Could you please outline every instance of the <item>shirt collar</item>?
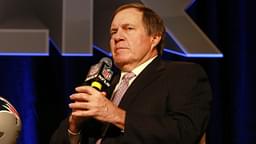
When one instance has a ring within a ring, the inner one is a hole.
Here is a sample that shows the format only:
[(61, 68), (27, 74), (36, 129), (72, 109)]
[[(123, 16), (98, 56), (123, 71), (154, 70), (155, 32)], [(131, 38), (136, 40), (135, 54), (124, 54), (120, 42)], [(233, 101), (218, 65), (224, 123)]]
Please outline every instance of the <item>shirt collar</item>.
[[(147, 66), (158, 56), (155, 56), (153, 57), (142, 64), (138, 66), (134, 69), (131, 71), (135, 74), (136, 78), (146, 67)], [(124, 77), (122, 76), (128, 72), (123, 72), (122, 70), (121, 75), (121, 77)]]

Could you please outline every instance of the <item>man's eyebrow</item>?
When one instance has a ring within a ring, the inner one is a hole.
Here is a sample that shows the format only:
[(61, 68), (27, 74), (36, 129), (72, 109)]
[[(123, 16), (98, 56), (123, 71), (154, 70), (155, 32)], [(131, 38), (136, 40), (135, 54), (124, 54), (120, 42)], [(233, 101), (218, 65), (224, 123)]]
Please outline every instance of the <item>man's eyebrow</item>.
[[(126, 24), (121, 24), (121, 28), (130, 26), (135, 27), (135, 25), (128, 23), (124, 23)], [(113, 31), (115, 31), (119, 28), (116, 26), (111, 26), (110, 29), (110, 33)]]
[(117, 27), (111, 27), (109, 31), (110, 33), (117, 30)]
[(130, 26), (134, 27), (136, 25), (129, 23), (121, 25), (124, 27)]
[(112, 27), (111, 26), (110, 31), (113, 30), (117, 29), (117, 27)]

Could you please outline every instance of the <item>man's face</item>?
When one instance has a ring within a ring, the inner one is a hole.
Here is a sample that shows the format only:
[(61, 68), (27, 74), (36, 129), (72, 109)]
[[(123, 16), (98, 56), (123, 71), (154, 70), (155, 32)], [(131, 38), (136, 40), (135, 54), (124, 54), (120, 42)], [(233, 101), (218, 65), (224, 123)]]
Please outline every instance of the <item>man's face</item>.
[(148, 35), (143, 23), (142, 18), (142, 12), (139, 11), (133, 8), (129, 8), (121, 11), (116, 14), (112, 22), (110, 32), (111, 32), (111, 36), (110, 43), (111, 50), (115, 64), (122, 70), (125, 71), (130, 71), (139, 65), (143, 63), (154, 56), (157, 55), (157, 50), (154, 48), (156, 44), (155, 43), (154, 37)]

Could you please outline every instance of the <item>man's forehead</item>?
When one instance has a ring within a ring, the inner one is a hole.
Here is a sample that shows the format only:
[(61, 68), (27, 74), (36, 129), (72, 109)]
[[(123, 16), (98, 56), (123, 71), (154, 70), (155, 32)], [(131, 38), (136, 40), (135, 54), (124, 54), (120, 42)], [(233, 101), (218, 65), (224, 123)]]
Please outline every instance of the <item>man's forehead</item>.
[(126, 25), (135, 25), (142, 22), (142, 12), (141, 12), (134, 8), (128, 8), (130, 9), (125, 9), (118, 12), (114, 17), (112, 21), (112, 22), (111, 26)]
[(141, 16), (142, 14), (143, 13), (136, 8), (127, 8), (122, 10), (121, 10), (115, 14), (115, 17), (119, 15), (136, 15)]

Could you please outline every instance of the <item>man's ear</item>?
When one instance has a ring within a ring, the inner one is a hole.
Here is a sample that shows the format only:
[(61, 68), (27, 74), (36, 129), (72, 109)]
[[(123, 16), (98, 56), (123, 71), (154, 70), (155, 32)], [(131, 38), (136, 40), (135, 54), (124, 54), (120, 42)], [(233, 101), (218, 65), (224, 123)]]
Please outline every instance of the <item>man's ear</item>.
[(161, 39), (162, 38), (160, 34), (154, 34), (156, 35), (152, 36), (152, 41), (151, 48), (155, 48), (159, 43)]

